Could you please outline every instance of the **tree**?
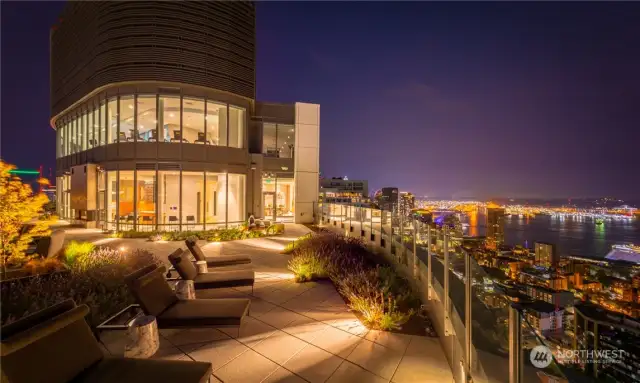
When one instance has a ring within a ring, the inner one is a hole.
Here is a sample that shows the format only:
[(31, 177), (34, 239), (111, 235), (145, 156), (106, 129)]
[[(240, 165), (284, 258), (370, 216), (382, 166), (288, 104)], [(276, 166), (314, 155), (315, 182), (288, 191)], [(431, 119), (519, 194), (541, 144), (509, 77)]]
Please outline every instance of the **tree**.
[[(43, 211), (43, 207), (49, 201), (46, 195), (42, 193), (35, 194), (29, 185), (22, 182), (20, 178), (13, 175), (9, 172), (16, 167), (0, 160), (0, 257), (3, 267), (7, 262), (18, 263), (26, 261), (26, 249), (36, 236), (47, 236), (50, 232), (47, 224), (37, 219)], [(48, 183), (47, 179), (39, 179), (39, 184)]]

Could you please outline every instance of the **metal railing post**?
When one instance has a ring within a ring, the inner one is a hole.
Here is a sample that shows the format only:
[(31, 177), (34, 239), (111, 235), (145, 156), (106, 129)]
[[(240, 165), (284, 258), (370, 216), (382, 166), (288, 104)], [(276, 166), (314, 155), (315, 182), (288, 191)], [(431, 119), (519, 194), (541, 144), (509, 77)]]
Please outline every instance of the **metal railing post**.
[(449, 250), (448, 246), (449, 238), (449, 234), (447, 226), (443, 227), (444, 242), (443, 246), (444, 256), (444, 268), (443, 272), (444, 282), (444, 308), (445, 312), (444, 319), (445, 335), (451, 335), (451, 329), (449, 325), (450, 321), (450, 289), (449, 266)]
[(471, 376), (472, 354), (472, 279), (472, 263), (471, 256), (468, 252), (463, 250), (463, 254), (465, 258), (465, 367), (465, 371), (466, 381), (469, 381)]
[(431, 231), (432, 229), (430, 224), (428, 222), (427, 227), (428, 227), (427, 232), (427, 279), (428, 297), (429, 301), (433, 299), (432, 294), (433, 287), (432, 286), (432, 268), (431, 245)]
[(509, 309), (509, 322), (508, 326), (509, 332), (509, 383), (518, 383), (522, 382), (523, 363), (521, 341), (521, 319), (520, 314), (516, 306), (510, 304)]
[(413, 275), (414, 279), (418, 279), (419, 271), (418, 265), (417, 248), (417, 236), (419, 228), (420, 223), (415, 218), (412, 220), (413, 226), (413, 244), (412, 248), (413, 256)]

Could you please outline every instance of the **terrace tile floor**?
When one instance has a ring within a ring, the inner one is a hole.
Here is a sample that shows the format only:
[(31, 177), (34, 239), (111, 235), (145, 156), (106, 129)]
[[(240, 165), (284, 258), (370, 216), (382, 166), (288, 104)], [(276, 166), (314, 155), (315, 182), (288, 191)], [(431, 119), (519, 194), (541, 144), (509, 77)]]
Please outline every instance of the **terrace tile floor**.
[[(284, 236), (228, 242), (216, 245), (202, 243), (204, 252), (210, 256), (240, 254), (250, 255), (256, 275), (256, 282), (253, 296), (250, 288), (218, 289), (197, 292), (198, 298), (249, 297), (252, 301), (250, 314), (240, 328), (161, 330), (160, 349), (152, 358), (207, 361), (213, 365), (213, 382), (321, 382), (342, 383), (390, 382), (401, 383), (424, 382), (453, 382), (453, 376), (438, 339), (369, 330), (365, 328), (349, 310), (331, 283), (327, 281), (298, 284), (293, 281), (293, 276), (286, 268), (289, 256), (280, 254), (285, 244), (308, 231), (304, 226), (287, 224)], [(138, 242), (157, 255), (166, 257), (172, 250), (184, 244), (176, 242), (159, 244), (137, 240), (122, 239), (113, 245), (137, 247)], [(109, 354), (123, 354), (126, 332), (106, 332), (102, 338)]]

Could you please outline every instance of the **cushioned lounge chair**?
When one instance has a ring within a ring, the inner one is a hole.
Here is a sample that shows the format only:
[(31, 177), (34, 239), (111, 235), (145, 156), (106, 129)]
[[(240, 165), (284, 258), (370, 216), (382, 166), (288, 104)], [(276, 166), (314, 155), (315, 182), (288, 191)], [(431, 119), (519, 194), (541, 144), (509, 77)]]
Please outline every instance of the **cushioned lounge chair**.
[(145, 313), (156, 317), (159, 328), (219, 327), (239, 327), (243, 318), (249, 313), (250, 299), (234, 299), (230, 298), (179, 300), (163, 276), (166, 268), (150, 265), (126, 276), (125, 280), (135, 298)]
[(20, 383), (39, 382), (55, 383), (74, 382), (116, 382), (120, 383), (169, 382), (208, 382), (211, 376), (212, 368), (210, 363), (186, 361), (138, 359), (115, 357), (105, 357), (84, 317), (90, 311), (86, 305), (77, 306), (73, 300), (67, 300), (5, 326), (1, 330), (2, 382)]
[(194, 281), (194, 286), (196, 290), (201, 289), (219, 288), (245, 286), (253, 286), (255, 282), (255, 273), (251, 270), (225, 271), (218, 271), (199, 274), (192, 261), (189, 259), (188, 252), (182, 249), (178, 249), (168, 256), (169, 260), (182, 279)]
[(234, 265), (249, 264), (251, 263), (251, 258), (247, 256), (225, 256), (205, 257), (204, 253), (198, 244), (193, 240), (187, 239), (185, 243), (187, 247), (193, 256), (197, 261), (206, 261), (209, 268), (210, 267), (218, 267)]

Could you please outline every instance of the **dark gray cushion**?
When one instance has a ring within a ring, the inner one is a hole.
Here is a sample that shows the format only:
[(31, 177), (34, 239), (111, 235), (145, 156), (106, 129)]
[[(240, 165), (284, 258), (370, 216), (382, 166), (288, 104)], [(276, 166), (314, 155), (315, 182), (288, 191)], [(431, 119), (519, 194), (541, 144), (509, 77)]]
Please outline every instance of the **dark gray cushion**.
[(71, 383), (110, 383), (114, 382), (123, 383), (129, 382), (134, 383), (154, 383), (158, 382), (179, 383), (201, 383), (208, 382), (212, 372), (211, 364), (207, 362), (180, 361), (124, 358), (105, 358), (97, 364), (72, 380)]
[(171, 307), (157, 317), (159, 327), (164, 328), (213, 326), (239, 326), (243, 317), (247, 315), (250, 305), (250, 299), (194, 299), (192, 300), (181, 300), (177, 302)]
[(178, 249), (168, 256), (169, 260), (181, 277), (182, 279), (189, 280), (194, 280), (198, 273), (193, 263), (189, 258), (187, 253), (182, 249)]
[[(163, 274), (166, 268), (162, 267), (155, 267), (155, 268), (146, 274), (135, 278), (131, 275), (127, 276), (125, 279), (133, 295), (146, 314), (156, 316), (179, 299), (177, 297), (165, 279)], [(139, 275), (139, 272), (132, 273)]]
[(247, 264), (251, 263), (251, 258), (247, 256), (222, 256), (206, 257), (203, 252), (200, 246), (193, 239), (189, 239), (185, 241), (185, 242), (189, 250), (193, 256), (197, 261), (206, 261), (208, 267), (217, 267), (235, 265), (243, 264)]
[(238, 271), (211, 272), (197, 275), (194, 280), (194, 285), (195, 289), (219, 288), (223, 287), (252, 286), (255, 280), (255, 275), (254, 271), (248, 270), (242, 270)]

